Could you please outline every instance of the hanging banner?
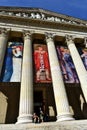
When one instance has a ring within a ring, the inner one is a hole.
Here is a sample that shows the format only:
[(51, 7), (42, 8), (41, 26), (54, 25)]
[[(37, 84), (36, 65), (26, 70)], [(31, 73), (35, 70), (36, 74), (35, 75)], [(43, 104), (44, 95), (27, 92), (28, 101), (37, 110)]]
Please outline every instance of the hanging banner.
[(17, 42), (9, 42), (8, 45), (6, 52), (6, 53), (3, 65), (2, 72), (0, 79), (1, 82), (20, 82), (21, 74), (21, 64), (22, 60), (23, 48), (23, 43)]
[(40, 82), (44, 83), (51, 82), (50, 65), (49, 67), (49, 65), (48, 54), (46, 45), (36, 44), (34, 44), (34, 57), (35, 71), (35, 75), (36, 73), (35, 78), (35, 82)]
[(87, 49), (85, 47), (84, 49), (80, 48), (78, 50), (80, 54), (84, 65), (87, 71)]
[(61, 46), (59, 46), (61, 47), (57, 46), (58, 58), (59, 60), (62, 73), (65, 83), (79, 83), (78, 77), (76, 72), (75, 67), (73, 63), (72, 58), (71, 58), (69, 50), (65, 47)]

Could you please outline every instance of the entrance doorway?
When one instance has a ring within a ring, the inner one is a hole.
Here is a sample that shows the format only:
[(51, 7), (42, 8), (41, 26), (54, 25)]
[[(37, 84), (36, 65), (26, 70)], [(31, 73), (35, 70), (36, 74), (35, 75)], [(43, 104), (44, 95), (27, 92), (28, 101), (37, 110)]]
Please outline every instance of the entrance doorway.
[(41, 91), (35, 91), (34, 94), (34, 112), (38, 115), (39, 115), (40, 109), (40, 107), (43, 111), (43, 91), (39, 90)]

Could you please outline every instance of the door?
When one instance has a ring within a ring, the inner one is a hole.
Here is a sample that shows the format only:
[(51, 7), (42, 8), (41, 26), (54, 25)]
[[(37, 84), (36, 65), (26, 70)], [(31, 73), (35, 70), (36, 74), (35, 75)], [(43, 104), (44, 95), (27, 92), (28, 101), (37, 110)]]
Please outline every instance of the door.
[(34, 112), (38, 115), (41, 107), (42, 109), (43, 107), (43, 91), (35, 91), (34, 94)]

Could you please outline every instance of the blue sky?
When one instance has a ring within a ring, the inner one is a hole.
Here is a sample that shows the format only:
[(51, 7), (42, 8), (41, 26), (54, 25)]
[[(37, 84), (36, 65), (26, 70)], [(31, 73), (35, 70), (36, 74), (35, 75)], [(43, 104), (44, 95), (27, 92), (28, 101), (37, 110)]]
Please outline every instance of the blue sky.
[(45, 9), (49, 10), (63, 14), (75, 17), (82, 19), (83, 19), (87, 20), (87, 0), (0, 0), (0, 6), (15, 6), (19, 7), (17, 6), (22, 7), (36, 7)]

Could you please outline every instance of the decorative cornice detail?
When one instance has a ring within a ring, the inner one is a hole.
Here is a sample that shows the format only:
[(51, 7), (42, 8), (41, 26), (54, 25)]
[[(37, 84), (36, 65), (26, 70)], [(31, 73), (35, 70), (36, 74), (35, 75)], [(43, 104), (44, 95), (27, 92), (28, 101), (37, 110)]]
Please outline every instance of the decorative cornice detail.
[(59, 17), (55, 15), (50, 14), (50, 15), (43, 12), (38, 11), (36, 12), (34, 11), (30, 12), (32, 11), (28, 12), (30, 11), (27, 12), (23, 11), (25, 12), (21, 11), (23, 12), (19, 11), (20, 12), (16, 11), (12, 11), (14, 12), (7, 10), (8, 11), (4, 10), (1, 10), (0, 13), (0, 15), (7, 16), (24, 18), (33, 19), (43, 20), (53, 22), (63, 23), (70, 24), (87, 26), (87, 22), (82, 20), (75, 20), (75, 18), (70, 19), (72, 18), (63, 18), (62, 16), (60, 17), (59, 15)]

